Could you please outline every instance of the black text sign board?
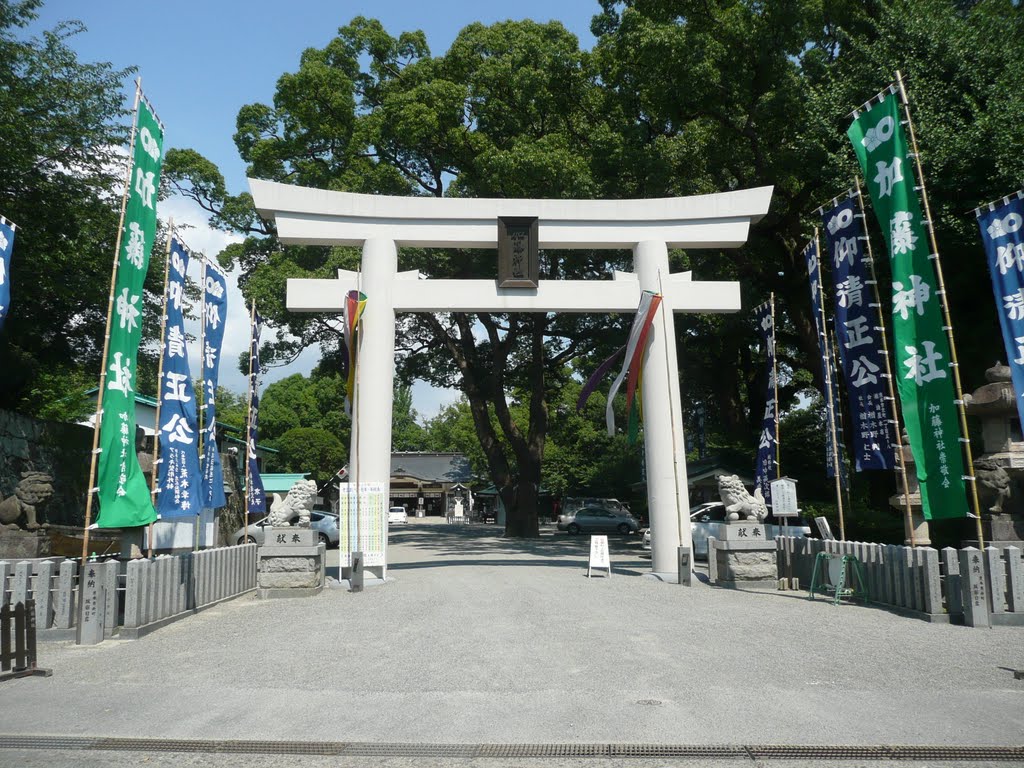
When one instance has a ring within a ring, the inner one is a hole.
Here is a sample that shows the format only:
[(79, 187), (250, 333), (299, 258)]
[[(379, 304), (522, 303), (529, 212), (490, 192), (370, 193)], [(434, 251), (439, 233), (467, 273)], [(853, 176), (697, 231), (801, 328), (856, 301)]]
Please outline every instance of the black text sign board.
[(607, 535), (592, 535), (590, 543), (590, 553), (587, 574), (588, 578), (591, 577), (592, 571), (598, 569), (605, 569), (610, 578), (611, 572)]
[(772, 502), (772, 512), (775, 518), (795, 517), (799, 515), (797, 502), (796, 481), (789, 478), (780, 478), (770, 483)]

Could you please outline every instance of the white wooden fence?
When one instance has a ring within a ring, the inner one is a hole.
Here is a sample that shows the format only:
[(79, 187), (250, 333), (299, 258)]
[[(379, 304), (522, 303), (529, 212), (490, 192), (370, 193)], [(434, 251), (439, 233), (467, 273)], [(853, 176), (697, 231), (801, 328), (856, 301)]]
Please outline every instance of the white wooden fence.
[[(134, 639), (209, 606), (254, 590), (256, 586), (256, 544), (248, 544), (123, 563), (113, 560), (86, 563), (84, 579), (105, 584), (105, 633), (109, 638), (116, 630), (120, 638)], [(18, 562), (0, 561), (0, 601), (5, 605), (34, 599), (37, 630), (41, 639), (73, 639), (77, 620), (76, 604), (79, 598), (79, 561), (51, 559)]]
[(869, 601), (894, 608), (931, 621), (949, 621), (977, 626), (1004, 625), (1024, 625), (1024, 563), (1021, 550), (1015, 547), (1002, 548), (988, 547), (983, 551), (970, 547), (958, 550), (951, 547), (939, 551), (933, 548), (785, 537), (776, 538), (778, 578), (784, 578), (788, 556), (793, 576), (799, 578), (801, 587), (809, 588), (815, 560), (819, 552), (855, 556), (861, 565)]

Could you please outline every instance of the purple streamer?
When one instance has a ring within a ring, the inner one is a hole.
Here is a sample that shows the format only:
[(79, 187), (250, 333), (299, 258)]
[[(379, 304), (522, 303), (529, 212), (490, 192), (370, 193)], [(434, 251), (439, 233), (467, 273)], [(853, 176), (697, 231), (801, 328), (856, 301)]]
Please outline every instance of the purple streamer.
[(618, 357), (624, 353), (627, 345), (623, 345), (599, 366), (587, 381), (580, 393), (576, 408), (577, 412), (581, 411), (589, 397), (593, 392), (601, 380), (613, 366)]

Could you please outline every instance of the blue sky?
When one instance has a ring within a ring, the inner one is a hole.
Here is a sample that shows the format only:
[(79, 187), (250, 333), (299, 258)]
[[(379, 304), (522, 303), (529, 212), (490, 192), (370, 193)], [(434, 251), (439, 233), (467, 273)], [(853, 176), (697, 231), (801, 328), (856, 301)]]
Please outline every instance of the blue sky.
[[(243, 105), (256, 102), (271, 103), (277, 78), (296, 69), (303, 49), (325, 46), (347, 22), (359, 15), (379, 19), (392, 36), (414, 28), (424, 30), (432, 53), (444, 53), (462, 28), (477, 21), (487, 24), (508, 19), (558, 20), (579, 37), (582, 46), (589, 49), (595, 40), (589, 32), (590, 20), (601, 9), (597, 0), (521, 0), (515, 3), (491, 3), (462, 0), (377, 0), (293, 0), (289, 3), (266, 0), (181, 0), (165, 3), (132, 0), (48, 0), (29, 32), (37, 33), (67, 19), (79, 19), (88, 29), (69, 41), (83, 62), (109, 61), (117, 68), (137, 66), (146, 94), (165, 125), (165, 147), (193, 148), (219, 166), (233, 194), (245, 189), (245, 168), (232, 142), (237, 113)], [(191, 249), (215, 256), (232, 238), (204, 227), (205, 217), (197, 207), (181, 198), (162, 202), (159, 215), (192, 226), (182, 236)], [(245, 392), (245, 378), (232, 363), (248, 345), (248, 316), (237, 288), (229, 296), (229, 318), (220, 383), (237, 392)], [(421, 383), (414, 387), (414, 405), (422, 416), (434, 416), (440, 406), (457, 398), (457, 393), (429, 388)], [(296, 372), (307, 373), (318, 360), (318, 350), (309, 350), (291, 366), (272, 370), (264, 377), (265, 384)], [(131, 78), (125, 80), (125, 100), (130, 104), (134, 86)]]
[[(221, 0), (179, 0), (165, 4), (135, 0), (49, 0), (42, 8), (36, 29), (49, 28), (62, 19), (79, 19), (89, 28), (71, 42), (83, 61), (110, 61), (115, 67), (138, 66), (145, 91), (166, 126), (167, 146), (194, 148), (219, 165), (234, 193), (244, 182), (244, 168), (232, 141), (238, 108), (252, 102), (271, 103), (276, 81), (283, 73), (295, 71), (304, 48), (325, 46), (340, 28), (358, 15), (379, 19), (393, 36), (407, 30), (423, 29), (433, 54), (445, 52), (461, 28), (476, 21), (491, 23), (509, 18), (530, 18), (538, 21), (559, 20), (589, 48), (594, 41), (589, 31), (590, 20), (600, 9), (597, 0), (521, 0), (515, 3), (491, 3), (462, 0), (377, 0), (295, 0), (288, 2)], [(132, 88), (127, 82), (126, 100)]]

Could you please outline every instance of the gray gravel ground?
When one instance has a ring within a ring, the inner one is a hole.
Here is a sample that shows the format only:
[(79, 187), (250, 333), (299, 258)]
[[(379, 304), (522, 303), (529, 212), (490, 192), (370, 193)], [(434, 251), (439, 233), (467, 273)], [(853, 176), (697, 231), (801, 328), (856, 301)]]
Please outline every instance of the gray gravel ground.
[[(388, 582), (356, 594), (333, 588), (314, 598), (264, 601), (245, 596), (133, 641), (109, 641), (91, 648), (48, 642), (40, 648), (40, 665), (53, 668), (53, 676), (0, 683), (1, 734), (473, 744), (480, 743), (820, 744), (1024, 745), (1024, 684), (1003, 668), (1024, 668), (1024, 629), (974, 630), (907, 619), (876, 608), (807, 601), (805, 594), (722, 590), (699, 583), (689, 589), (640, 577), (649, 567), (636, 539), (612, 537), (613, 577), (585, 579), (587, 539), (550, 534), (535, 542), (503, 540), (494, 526), (445, 526), (416, 521), (392, 533)], [(0, 751), (0, 765), (290, 765), (296, 757), (137, 754), (119, 763), (115, 753)], [(533, 764), (547, 768), (590, 765), (669, 766), (699, 765), (699, 760), (485, 760), (489, 768)], [(302, 765), (469, 765), (469, 760), (301, 758)], [(705, 764), (731, 768), (733, 761), (715, 760)]]

